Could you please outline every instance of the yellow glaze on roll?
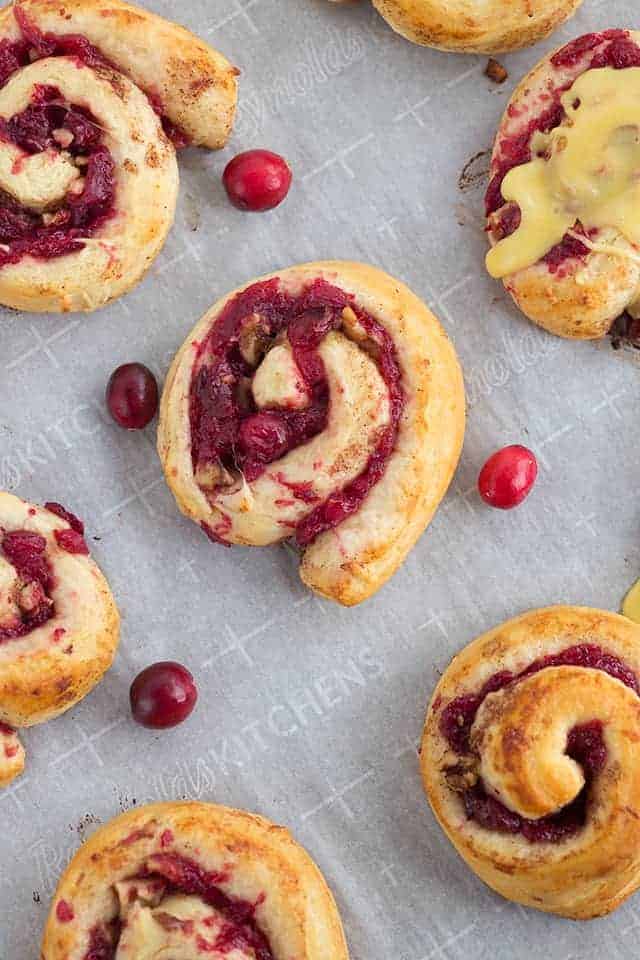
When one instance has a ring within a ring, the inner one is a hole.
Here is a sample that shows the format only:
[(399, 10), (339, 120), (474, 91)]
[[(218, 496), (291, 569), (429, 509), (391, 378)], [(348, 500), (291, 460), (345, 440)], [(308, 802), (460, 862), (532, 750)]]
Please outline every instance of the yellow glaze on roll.
[[(580, 76), (561, 98), (567, 118), (562, 125), (545, 134), (537, 133), (532, 142), (533, 159), (528, 163), (513, 168), (503, 180), (502, 193), (506, 201), (518, 204), (522, 215), (521, 224), (514, 233), (498, 242), (487, 255), (487, 269), (494, 278), (504, 277), (533, 265), (548, 253), (579, 220), (585, 230), (615, 228), (633, 245), (640, 243), (640, 67), (621, 70), (606, 68), (589, 70)], [(623, 249), (615, 247), (615, 253), (624, 254)]]

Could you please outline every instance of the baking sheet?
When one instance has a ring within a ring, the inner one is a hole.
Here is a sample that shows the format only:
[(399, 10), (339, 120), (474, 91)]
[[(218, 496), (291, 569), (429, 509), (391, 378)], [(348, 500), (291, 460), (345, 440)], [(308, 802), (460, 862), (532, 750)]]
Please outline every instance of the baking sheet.
[[(35, 960), (51, 893), (67, 859), (97, 824), (142, 801), (191, 797), (253, 809), (288, 825), (318, 860), (337, 896), (354, 960), (518, 960), (538, 954), (554, 960), (636, 957), (640, 898), (634, 898), (611, 918), (580, 926), (527, 911), (493, 896), (458, 858), (435, 823), (420, 787), (416, 751), (428, 696), (451, 655), (478, 633), (526, 608), (561, 601), (617, 608), (627, 585), (640, 574), (637, 419), (638, 355), (603, 344), (564, 343), (531, 327), (483, 271), (482, 196), (487, 158), (469, 159), (489, 148), (499, 116), (517, 79), (548, 49), (585, 31), (637, 23), (635, 0), (591, 0), (552, 40), (503, 59), (511, 77), (499, 88), (482, 75), (487, 58), (454, 56), (415, 47), (395, 36), (368, 4), (339, 6), (321, 0), (183, 0), (153, 0), (154, 10), (181, 20), (220, 47), (243, 71), (238, 132), (224, 153), (187, 152), (182, 158), (180, 207), (175, 229), (148, 277), (132, 294), (91, 317), (0, 315), (0, 486), (37, 501), (59, 500), (85, 518), (95, 557), (109, 577), (123, 616), (122, 645), (115, 667), (94, 693), (65, 716), (25, 734), (27, 774), (0, 795), (0, 959)], [(429, 530), (394, 579), (370, 603), (343, 611), (308, 594), (298, 581), (296, 557), (287, 549), (218, 549), (178, 513), (163, 481), (154, 448), (154, 428), (130, 436), (105, 417), (103, 389), (114, 366), (137, 358), (164, 377), (171, 357), (196, 319), (220, 294), (255, 275), (299, 261), (325, 257), (367, 260), (402, 278), (433, 307), (454, 340), (466, 372), (469, 418), (463, 457), (452, 487)], [(128, 686), (141, 667), (162, 658), (180, 659), (196, 673), (201, 697), (198, 710), (185, 726), (157, 735), (134, 725), (128, 713)], [(220, 182), (221, 169), (235, 152), (259, 145), (285, 154), (296, 179), (287, 203), (268, 215), (244, 215), (227, 205)], [(540, 456), (541, 476), (528, 502), (510, 514), (483, 508), (474, 490), (477, 473), (488, 453), (508, 442), (525, 442)]]

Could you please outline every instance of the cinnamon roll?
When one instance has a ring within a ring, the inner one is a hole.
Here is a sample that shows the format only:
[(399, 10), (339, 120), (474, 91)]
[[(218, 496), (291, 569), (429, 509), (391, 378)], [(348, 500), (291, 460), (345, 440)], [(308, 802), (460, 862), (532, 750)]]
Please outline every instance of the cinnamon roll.
[(558, 336), (591, 340), (605, 335), (620, 316), (640, 317), (640, 189), (637, 178), (640, 152), (636, 134), (640, 112), (640, 33), (626, 30), (609, 30), (583, 36), (544, 58), (518, 86), (505, 113), (494, 145), (489, 186), (486, 197), (487, 229), (492, 248), (487, 257), (487, 268), (493, 277), (500, 278), (520, 309), (533, 321)]
[(516, 50), (542, 39), (569, 18), (581, 4), (583, 0), (526, 0), (522, 3), (511, 0), (372, 0), (375, 7), (395, 31), (414, 43), (449, 51), (469, 53), (492, 53)]
[(92, 311), (126, 292), (138, 282), (161, 249), (174, 219), (178, 188), (178, 172), (175, 147), (191, 143), (218, 149), (227, 141), (236, 105), (236, 71), (222, 56), (182, 28), (121, 0), (17, 0), (0, 12), (0, 303), (16, 309), (47, 312)]
[(438, 684), (428, 711), (422, 743), (421, 766), (425, 789), (436, 817), (458, 852), (482, 880), (503, 896), (524, 905), (574, 919), (588, 919), (612, 912), (640, 886), (640, 642), (640, 627), (624, 617), (595, 609), (560, 606), (529, 612), (484, 634), (455, 657)]
[(78, 851), (62, 878), (53, 901), (42, 944), (42, 960), (158, 960), (165, 957), (198, 960), (206, 956), (248, 960), (348, 960), (348, 952), (336, 904), (317, 866), (285, 829), (253, 814), (205, 803), (173, 802), (150, 805), (124, 814), (97, 831)]
[(439, 323), (419, 299), (400, 282), (371, 267), (348, 262), (322, 262), (293, 267), (262, 278), (220, 299), (196, 326), (179, 351), (168, 375), (161, 404), (158, 447), (167, 480), (183, 513), (201, 525), (210, 538), (223, 543), (262, 546), (293, 538), (302, 551), (301, 577), (314, 591), (348, 606), (372, 595), (395, 571), (428, 524), (446, 490), (459, 457), (464, 427), (464, 394), (460, 369), (453, 349)]
[(36, 506), (7, 493), (0, 493), (0, 786), (5, 785), (23, 770), (24, 752), (17, 739), (15, 728), (28, 727), (56, 717), (76, 704), (96, 685), (111, 664), (118, 644), (119, 617), (106, 580), (89, 555), (81, 521), (56, 503), (49, 503), (46, 508)]

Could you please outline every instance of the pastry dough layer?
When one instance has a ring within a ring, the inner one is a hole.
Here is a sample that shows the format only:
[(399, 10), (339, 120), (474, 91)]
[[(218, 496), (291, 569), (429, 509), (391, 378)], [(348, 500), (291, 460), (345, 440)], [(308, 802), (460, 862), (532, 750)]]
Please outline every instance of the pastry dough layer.
[[(130, 882), (149, 867), (152, 880), (163, 876), (154, 869), (154, 857), (169, 863), (185, 858), (206, 873), (227, 898), (254, 906), (251, 913), (259, 930), (268, 940), (274, 960), (348, 960), (348, 953), (336, 904), (317, 866), (286, 830), (256, 815), (211, 804), (191, 802), (153, 804), (124, 814), (97, 831), (78, 851), (60, 881), (53, 901), (42, 944), (42, 960), (85, 960), (93, 934), (94, 939), (121, 910), (115, 885), (128, 883), (129, 910), (149, 894), (142, 884)], [(183, 895), (164, 890), (155, 906), (172, 916), (171, 911), (188, 912), (192, 917), (202, 910), (202, 900), (192, 895), (190, 910)], [(253, 951), (239, 944), (231, 960), (254, 960)], [(228, 950), (206, 951), (203, 955), (215, 957), (228, 955)], [(210, 930), (217, 931), (213, 917)]]
[(107, 582), (95, 562), (88, 556), (66, 552), (56, 541), (55, 532), (69, 530), (67, 522), (45, 509), (26, 502), (8, 493), (0, 493), (0, 525), (2, 536), (13, 531), (31, 531), (46, 539), (46, 555), (53, 573), (53, 585), (50, 595), (54, 603), (54, 616), (22, 637), (0, 642), (0, 722), (17, 728), (35, 725), (56, 717), (76, 704), (97, 684), (113, 661), (119, 638), (119, 616)]
[[(450, 481), (460, 453), (464, 429), (464, 394), (461, 372), (453, 348), (434, 316), (406, 286), (371, 266), (333, 260), (288, 268), (261, 279), (279, 278), (280, 288), (295, 295), (319, 278), (354, 297), (354, 301), (388, 332), (395, 348), (405, 401), (394, 447), (383, 474), (356, 511), (336, 527), (320, 534), (304, 551), (300, 573), (304, 582), (318, 593), (346, 605), (354, 605), (372, 595), (393, 574), (430, 521)], [(323, 501), (357, 475), (365, 463), (372, 438), (387, 420), (385, 390), (374, 363), (348, 325), (326, 337), (320, 347), (331, 391), (327, 429), (275, 462), (256, 481), (208, 496), (195, 480), (191, 456), (190, 389), (201, 345), (224, 306), (240, 291), (234, 291), (215, 304), (185, 340), (169, 371), (161, 404), (158, 446), (166, 477), (181, 510), (192, 519), (213, 529), (229, 542), (260, 545), (291, 537), (293, 527), (313, 508), (292, 494), (290, 484), (312, 484), (315, 495)], [(362, 412), (370, 425), (355, 429)]]
[[(640, 697), (629, 684), (594, 666), (550, 665), (485, 696), (471, 728), (469, 755), (460, 756), (440, 729), (444, 710), (457, 698), (478, 695), (486, 682), (504, 670), (517, 675), (535, 662), (583, 645), (595, 646), (640, 678), (640, 628), (622, 616), (589, 608), (562, 606), (530, 611), (491, 630), (467, 646), (453, 659), (436, 689), (427, 714), (422, 743), (421, 764), (424, 787), (438, 821), (464, 860), (488, 885), (508, 899), (544, 911), (582, 920), (610, 913), (640, 886), (640, 767), (637, 750), (640, 734)], [(480, 774), (486, 793), (500, 800), (507, 810), (534, 821), (565, 808), (580, 792), (586, 779), (582, 767), (566, 755), (569, 734), (576, 728), (598, 723), (607, 756), (599, 756), (600, 767), (588, 787), (585, 824), (556, 842), (532, 842), (520, 833), (499, 832), (467, 817), (460, 792), (460, 781)]]
[[(585, 253), (579, 258), (567, 257), (557, 268), (549, 269), (548, 263), (541, 261), (505, 276), (502, 282), (518, 306), (529, 319), (550, 332), (563, 337), (578, 339), (597, 339), (606, 335), (615, 319), (630, 307), (635, 314), (635, 305), (640, 293), (640, 254), (636, 246), (612, 225), (600, 225), (597, 235), (584, 240)], [(554, 65), (553, 60), (566, 49), (550, 52), (518, 85), (505, 112), (495, 141), (491, 170), (492, 178), (499, 172), (504, 142), (514, 141), (534, 119), (546, 113), (553, 102), (549, 95), (572, 85), (588, 68), (592, 57), (601, 54), (615, 41), (604, 36), (599, 45), (587, 47), (583, 56), (570, 63)], [(628, 31), (629, 40), (640, 45), (640, 32)], [(496, 245), (497, 235), (490, 230), (488, 234), (491, 244)], [(617, 71), (622, 84), (625, 70)], [(489, 217), (489, 227), (496, 219)]]
[(583, 0), (372, 0), (373, 4), (394, 30), (412, 42), (448, 51), (471, 53), (493, 53), (515, 50), (536, 42), (549, 34), (572, 15)]

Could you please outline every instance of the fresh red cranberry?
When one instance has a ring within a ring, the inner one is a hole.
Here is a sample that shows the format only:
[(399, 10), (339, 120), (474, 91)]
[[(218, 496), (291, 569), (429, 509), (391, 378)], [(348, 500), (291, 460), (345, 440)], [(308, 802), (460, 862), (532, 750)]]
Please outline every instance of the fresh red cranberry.
[(248, 418), (241, 423), (239, 434), (240, 444), (244, 453), (249, 457), (264, 463), (268, 463), (278, 458), (286, 450), (288, 442), (288, 434), (284, 420), (276, 415), (268, 412), (262, 412)]
[(257, 149), (241, 153), (230, 161), (223, 173), (223, 183), (231, 203), (239, 209), (259, 212), (271, 209), (279, 205), (287, 195), (292, 181), (292, 172), (283, 157), (270, 151)]
[(538, 467), (535, 455), (526, 447), (519, 445), (512, 445), (503, 448), (492, 455), (483, 466), (478, 479), (478, 489), (483, 500), (491, 506), (501, 509), (510, 509), (520, 504), (529, 494), (536, 479)]
[(195, 707), (198, 695), (193, 676), (185, 667), (176, 662), (164, 661), (149, 666), (136, 677), (130, 689), (130, 703), (134, 719), (143, 726), (154, 728), (167, 728), (175, 726), (186, 720)]
[(155, 416), (158, 406), (158, 386), (153, 373), (141, 363), (128, 363), (117, 368), (111, 376), (107, 386), (106, 395), (107, 406), (114, 420), (122, 427), (128, 429), (141, 429), (147, 426)]

